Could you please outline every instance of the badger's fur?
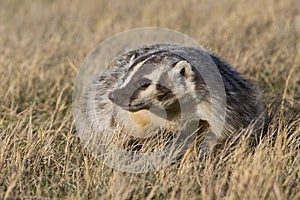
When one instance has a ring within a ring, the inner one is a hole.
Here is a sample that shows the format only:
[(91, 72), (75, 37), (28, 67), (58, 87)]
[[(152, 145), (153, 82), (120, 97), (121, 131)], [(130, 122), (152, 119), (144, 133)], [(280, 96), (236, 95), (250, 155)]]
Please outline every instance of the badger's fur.
[[(95, 82), (92, 86), (88, 94), (88, 105), (87, 109), (88, 119), (92, 127), (98, 131), (113, 131), (117, 125), (123, 127), (124, 132), (133, 136), (140, 137), (147, 137), (159, 132), (163, 128), (178, 127), (181, 116), (182, 107), (186, 107), (192, 118), (197, 118), (208, 123), (209, 129), (206, 134), (206, 143), (202, 146), (207, 150), (211, 148), (216, 142), (224, 139), (238, 130), (246, 127), (257, 119), (263, 112), (262, 106), (258, 100), (256, 91), (252, 83), (244, 78), (228, 64), (217, 56), (204, 49), (200, 48), (189, 47), (172, 44), (157, 44), (128, 51), (116, 58), (109, 67)], [(224, 97), (211, 94), (211, 89), (205, 80), (207, 75), (212, 83), (217, 83), (213, 78), (218, 76), (213, 74), (217, 71), (220, 75), (221, 81), (224, 86)], [(221, 102), (220, 98), (225, 98), (226, 104), (224, 108), (225, 112), (215, 113), (216, 117), (212, 120), (212, 104)], [(221, 132), (217, 132), (217, 127), (221, 127)]]

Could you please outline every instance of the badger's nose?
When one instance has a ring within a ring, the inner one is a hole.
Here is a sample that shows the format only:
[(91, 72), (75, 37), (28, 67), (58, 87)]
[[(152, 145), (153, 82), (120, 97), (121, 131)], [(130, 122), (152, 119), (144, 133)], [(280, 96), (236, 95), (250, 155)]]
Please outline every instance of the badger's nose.
[(116, 96), (112, 93), (114, 92), (109, 92), (108, 97), (109, 100), (113, 102), (117, 100)]
[(113, 103), (118, 105), (124, 107), (128, 106), (128, 99), (126, 95), (118, 93), (120, 92), (118, 91), (111, 91), (113, 92), (109, 92), (107, 96), (109, 100)]

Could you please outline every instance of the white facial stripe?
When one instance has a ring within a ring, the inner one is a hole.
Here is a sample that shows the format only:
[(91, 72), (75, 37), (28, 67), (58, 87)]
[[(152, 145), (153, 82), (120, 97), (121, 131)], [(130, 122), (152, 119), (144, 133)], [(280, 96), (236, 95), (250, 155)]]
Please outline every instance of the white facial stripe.
[(153, 72), (150, 72), (152, 73), (146, 75), (145, 78), (147, 78), (152, 81), (153, 84), (157, 84), (161, 76), (165, 71), (165, 69), (164, 71), (161, 67), (159, 70), (153, 70)]
[(154, 93), (155, 95), (156, 90), (156, 86), (154, 85), (150, 85), (147, 89), (140, 91), (139, 96), (141, 98), (145, 97), (149, 97), (153, 96)]
[(143, 61), (139, 63), (135, 66), (134, 67), (132, 71), (130, 72), (128, 73), (130, 73), (126, 80), (124, 81), (120, 87), (121, 88), (125, 87), (130, 81), (134, 75), (138, 70), (145, 62), (151, 58), (151, 55), (150, 57)]
[(130, 59), (129, 64), (130, 67), (133, 63), (135, 56), (134, 54)]

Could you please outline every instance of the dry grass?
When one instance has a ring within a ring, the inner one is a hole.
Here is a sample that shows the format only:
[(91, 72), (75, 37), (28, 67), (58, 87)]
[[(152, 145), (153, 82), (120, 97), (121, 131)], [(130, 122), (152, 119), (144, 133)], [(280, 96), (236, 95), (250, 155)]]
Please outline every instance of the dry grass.
[[(278, 199), (300, 199), (300, 156), (299, 149), (300, 121), (299, 117), (300, 75), (300, 2), (296, 0), (277, 1), (273, 0), (251, 1), (242, 0), (198, 1), (99, 1), (84, 3), (80, 1), (0, 1), (0, 97), (1, 101), (0, 116), (0, 198), (26, 198), (111, 199)], [(221, 55), (245, 74), (256, 81), (263, 92), (269, 112), (275, 113), (268, 126), (268, 135), (253, 149), (246, 145), (245, 139), (241, 139), (228, 153), (224, 152), (203, 162), (197, 160), (193, 153), (186, 155), (179, 163), (154, 173), (138, 174), (131, 174), (119, 172), (107, 167), (88, 153), (74, 133), (71, 109), (73, 84), (79, 67), (84, 58), (95, 45), (111, 35), (132, 28), (145, 26), (159, 26), (177, 30), (189, 35), (206, 47)], [(287, 103), (278, 106), (272, 106), (272, 101), (285, 99)]]

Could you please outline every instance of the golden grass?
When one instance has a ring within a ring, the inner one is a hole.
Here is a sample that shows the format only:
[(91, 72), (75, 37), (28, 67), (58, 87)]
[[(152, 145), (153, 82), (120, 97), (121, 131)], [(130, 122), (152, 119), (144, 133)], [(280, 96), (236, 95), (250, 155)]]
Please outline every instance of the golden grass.
[[(0, 199), (20, 198), (24, 199), (31, 198), (106, 199), (267, 199), (300, 199), (300, 127), (299, 123), (300, 69), (300, 4), (298, 0), (277, 1), (273, 0), (251, 1), (242, 0), (198, 1), (107, 1), (91, 1), (87, 4), (80, 1), (0, 1), (0, 100)], [(109, 168), (89, 154), (75, 134), (71, 109), (73, 84), (81, 62), (94, 46), (113, 34), (136, 27), (157, 26), (170, 28), (189, 35), (206, 47), (221, 55), (243, 73), (257, 82), (270, 113), (274, 114), (268, 126), (268, 135), (255, 147), (249, 147), (244, 137), (229, 149), (209, 158), (206, 162), (199, 161), (192, 151), (184, 156), (180, 162), (157, 172), (138, 174), (123, 173)], [(272, 103), (283, 98), (287, 102), (275, 107)]]

